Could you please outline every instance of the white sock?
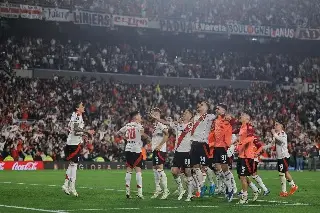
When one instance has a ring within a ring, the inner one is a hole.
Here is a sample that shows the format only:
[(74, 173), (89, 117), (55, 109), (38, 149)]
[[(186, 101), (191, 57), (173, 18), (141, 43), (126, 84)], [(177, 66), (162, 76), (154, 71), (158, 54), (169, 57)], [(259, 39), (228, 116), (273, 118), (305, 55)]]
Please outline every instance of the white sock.
[(228, 192), (232, 192), (233, 188), (232, 173), (229, 171), (228, 171), (224, 173), (226, 187), (227, 187)]
[(156, 189), (156, 191), (161, 191), (160, 182), (160, 177), (156, 169), (153, 169), (154, 173), (154, 177)]
[(285, 174), (283, 173), (279, 173), (279, 174), (281, 185), (282, 192), (287, 192), (286, 189), (286, 181)]
[(288, 184), (292, 187), (296, 186), (295, 185), (294, 181), (292, 180), (287, 182), (290, 183)]
[(248, 198), (248, 192), (247, 191), (243, 191), (242, 198), (243, 200), (247, 200)]
[(211, 186), (214, 185), (215, 185), (214, 180), (214, 174), (213, 170), (212, 170), (209, 168), (207, 168), (207, 172), (206, 173)]
[(70, 175), (71, 170), (71, 166), (69, 163), (67, 170), (66, 169), (65, 180), (64, 185), (67, 186), (69, 185)]
[(75, 190), (76, 177), (77, 169), (77, 165), (78, 164), (74, 163), (71, 165), (70, 174), (70, 182), (72, 190)]
[(218, 173), (219, 177), (220, 175), (220, 180), (221, 184), (220, 182), (221, 186), (221, 190), (224, 190), (224, 187), (227, 187), (227, 185), (226, 181), (225, 176), (222, 170), (218, 171)]
[(262, 180), (260, 176), (256, 175), (254, 176), (252, 176), (252, 177), (265, 192), (268, 191), (268, 190)]
[(200, 168), (196, 168), (192, 170), (194, 171), (193, 173), (193, 177), (195, 182), (197, 186), (197, 191), (200, 192), (201, 190), (202, 183), (203, 179), (203, 176)]
[(194, 181), (192, 175), (191, 177), (187, 177), (188, 181), (188, 196), (191, 196), (192, 198), (194, 187), (193, 188)]
[(167, 191), (168, 190), (167, 183), (167, 177), (163, 169), (158, 169), (157, 172), (158, 170), (158, 174), (160, 178), (160, 181), (162, 185), (164, 191)]
[(256, 185), (252, 182), (251, 183), (250, 181), (249, 186), (253, 191), (254, 192), (258, 192), (259, 190)]
[(142, 176), (141, 172), (137, 172), (136, 174), (136, 178), (138, 193), (138, 195), (142, 195)]
[(183, 190), (183, 185), (181, 180), (181, 176), (179, 174), (176, 178), (175, 176), (174, 179), (178, 187), (178, 190)]
[(217, 191), (221, 191), (222, 185), (221, 186), (222, 182), (220, 176), (218, 172), (215, 172), (216, 178), (216, 183)]
[(233, 189), (237, 189), (237, 187), (235, 179), (233, 174), (231, 171), (232, 179)]
[(130, 195), (130, 186), (131, 182), (132, 172), (126, 172), (125, 180), (126, 186), (126, 194), (129, 195)]
[(206, 185), (205, 184), (207, 176), (206, 172), (203, 172), (202, 175), (203, 176), (202, 185)]

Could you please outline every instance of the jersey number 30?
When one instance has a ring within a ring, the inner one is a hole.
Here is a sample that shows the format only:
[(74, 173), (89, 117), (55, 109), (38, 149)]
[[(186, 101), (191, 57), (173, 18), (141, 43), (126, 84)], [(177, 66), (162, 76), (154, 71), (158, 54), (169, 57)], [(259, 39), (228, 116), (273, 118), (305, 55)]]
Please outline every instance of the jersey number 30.
[(135, 139), (136, 137), (136, 135), (135, 128), (130, 128), (132, 129), (128, 129), (126, 133), (126, 138), (129, 139)]

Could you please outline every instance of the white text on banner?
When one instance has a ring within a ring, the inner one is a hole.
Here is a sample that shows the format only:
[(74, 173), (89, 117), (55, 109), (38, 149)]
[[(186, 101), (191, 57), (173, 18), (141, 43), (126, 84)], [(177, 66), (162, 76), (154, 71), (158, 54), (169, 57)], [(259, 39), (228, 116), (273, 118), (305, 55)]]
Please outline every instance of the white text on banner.
[(36, 6), (24, 5), (20, 5), (20, 15), (22, 18), (33, 19), (41, 19), (43, 18), (42, 11), (42, 7)]
[(74, 11), (73, 13), (74, 23), (77, 24), (82, 24), (94, 26), (106, 27), (110, 27), (111, 25), (111, 16), (108, 14), (91, 12), (83, 11)]
[(51, 8), (43, 8), (43, 15), (45, 19), (45, 20), (49, 21), (66, 22), (71, 21), (72, 15), (73, 14), (69, 12), (71, 11), (67, 9)]
[(116, 25), (120, 26), (135, 27), (148, 28), (148, 19), (146, 18), (135, 17), (127, 16), (113, 15), (113, 24)]
[(20, 14), (20, 5), (17, 5), (5, 3), (1, 3), (0, 6), (0, 17), (11, 18), (19, 18)]

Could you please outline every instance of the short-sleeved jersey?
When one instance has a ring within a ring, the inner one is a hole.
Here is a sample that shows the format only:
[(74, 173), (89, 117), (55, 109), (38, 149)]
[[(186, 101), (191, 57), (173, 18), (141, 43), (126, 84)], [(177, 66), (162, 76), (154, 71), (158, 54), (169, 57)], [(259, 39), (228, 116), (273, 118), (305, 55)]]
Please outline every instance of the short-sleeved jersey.
[[(164, 133), (163, 132), (169, 128), (165, 125), (159, 122), (157, 122), (156, 124), (155, 122), (154, 129), (152, 135), (152, 143), (151, 141), (152, 147), (152, 151), (154, 151), (158, 145), (162, 142), (164, 135)], [(161, 148), (160, 151), (162, 152), (166, 152), (166, 143), (164, 143)]]
[(126, 148), (125, 146), (125, 151), (138, 153), (142, 153), (141, 152), (143, 146), (143, 143), (141, 137), (141, 131), (143, 130), (143, 126), (139, 123), (135, 122), (130, 122), (120, 129), (119, 132), (122, 134), (124, 134), (127, 141)]
[(288, 149), (287, 134), (283, 131), (282, 131), (279, 133), (274, 134), (275, 142), (276, 145), (276, 149), (277, 159), (289, 158), (290, 156)]
[(241, 158), (245, 158), (254, 159), (254, 139), (255, 141), (254, 133), (255, 131), (252, 125), (248, 123), (244, 124), (242, 124), (239, 133), (239, 145), (238, 143), (239, 157)]
[(175, 150), (175, 151), (180, 152), (190, 152), (191, 148), (191, 141), (190, 139), (191, 135), (192, 123), (190, 122), (186, 124), (175, 124), (172, 122), (171, 121), (170, 126), (171, 128), (175, 130), (176, 137)]
[(209, 134), (211, 130), (211, 126), (213, 121), (216, 117), (216, 115), (212, 114), (206, 114), (200, 115), (198, 114), (194, 116), (194, 120), (193, 125), (191, 132), (191, 141), (194, 141), (202, 143), (209, 143), (208, 140)]
[(82, 116), (74, 112), (72, 115), (68, 125), (69, 129), (69, 134), (67, 140), (67, 145), (77, 145), (83, 142), (82, 137), (82, 135), (75, 135), (75, 131), (74, 130), (75, 124), (78, 124), (79, 128), (84, 128), (84, 122)]
[(230, 122), (226, 120), (224, 116), (220, 115), (213, 121), (212, 126), (212, 130), (210, 131), (214, 131), (214, 147), (218, 147), (227, 148), (231, 145), (232, 137), (232, 126)]

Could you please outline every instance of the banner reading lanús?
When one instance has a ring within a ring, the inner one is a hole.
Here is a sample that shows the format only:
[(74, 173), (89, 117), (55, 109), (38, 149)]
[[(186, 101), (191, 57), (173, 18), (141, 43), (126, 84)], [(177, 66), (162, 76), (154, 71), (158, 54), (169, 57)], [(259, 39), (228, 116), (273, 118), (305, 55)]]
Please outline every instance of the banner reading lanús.
[(302, 28), (297, 30), (296, 38), (303, 40), (320, 40), (320, 29), (312, 29)]
[(127, 16), (113, 15), (113, 24), (116, 25), (120, 26), (135, 27), (148, 28), (148, 19), (146, 18), (135, 17)]
[(36, 6), (24, 5), (20, 5), (20, 14), (21, 18), (34, 19), (42, 19), (43, 17), (42, 11), (42, 7)]
[(7, 3), (1, 3), (0, 6), (0, 17), (11, 18), (19, 18), (20, 14), (20, 5), (16, 5)]
[(99, 13), (83, 11), (74, 11), (73, 13), (74, 23), (77, 24), (83, 24), (87, 25), (105, 27), (109, 27), (111, 26), (111, 22), (112, 20), (110, 15), (108, 14), (103, 13)]
[(286, 28), (276, 28), (272, 27), (271, 30), (271, 37), (276, 38), (295, 38), (295, 31), (294, 29)]
[(68, 9), (50, 8), (43, 8), (43, 15), (45, 19), (45, 20), (49, 21), (66, 22), (71, 21), (72, 17), (72, 13)]
[(268, 26), (260, 26), (248, 25), (244, 25), (233, 23), (227, 23), (227, 25), (228, 33), (232, 35), (241, 35), (260, 36), (266, 36), (270, 37), (270, 27)]

